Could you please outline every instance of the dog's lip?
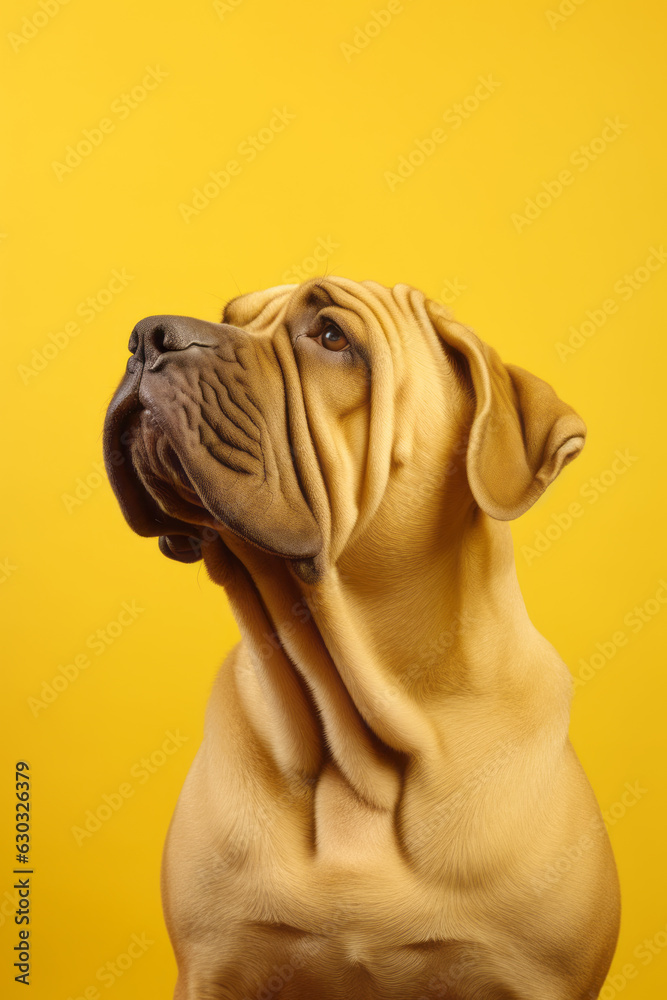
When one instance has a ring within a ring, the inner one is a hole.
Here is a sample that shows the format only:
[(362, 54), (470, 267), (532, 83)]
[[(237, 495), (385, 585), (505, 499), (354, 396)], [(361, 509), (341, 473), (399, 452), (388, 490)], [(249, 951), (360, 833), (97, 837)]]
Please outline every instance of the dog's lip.
[(162, 535), (159, 539), (159, 547), (161, 552), (166, 556), (177, 561), (188, 563), (197, 562), (202, 558), (201, 541), (193, 536), (187, 537), (180, 535), (172, 534), (166, 536)]
[(110, 405), (105, 419), (104, 434), (104, 457), (107, 474), (125, 519), (135, 532), (144, 537), (154, 537), (166, 535), (185, 535), (193, 537), (201, 537), (202, 528), (166, 514), (145, 488), (134, 471), (129, 450), (122, 440), (123, 431), (132, 415), (145, 409), (138, 396), (139, 378), (133, 377), (135, 373), (127, 373), (131, 376), (122, 382)]

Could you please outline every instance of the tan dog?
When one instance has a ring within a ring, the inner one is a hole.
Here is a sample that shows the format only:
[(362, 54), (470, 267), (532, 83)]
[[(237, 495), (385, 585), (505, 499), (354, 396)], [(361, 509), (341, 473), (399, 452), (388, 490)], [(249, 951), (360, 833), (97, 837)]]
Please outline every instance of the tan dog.
[(584, 445), (585, 424), (543, 381), (500, 360), (495, 352), (414, 288), (328, 278), (242, 296), (226, 306), (222, 324), (166, 316), (144, 319), (133, 332), (128, 371), (108, 411), (105, 439), (108, 471), (126, 518), (139, 534), (159, 536), (163, 553), (188, 562), (203, 555), (210, 576), (225, 587), (243, 637), (218, 674), (209, 705), (204, 737), (178, 802), (164, 853), (162, 899), (179, 969), (177, 1000), (355, 1000), (361, 998), (412, 1000), (593, 1000), (605, 979), (617, 939), (619, 903), (615, 867), (597, 803), (567, 736), (572, 682), (564, 663), (528, 619), (516, 578), (509, 520), (522, 514)]

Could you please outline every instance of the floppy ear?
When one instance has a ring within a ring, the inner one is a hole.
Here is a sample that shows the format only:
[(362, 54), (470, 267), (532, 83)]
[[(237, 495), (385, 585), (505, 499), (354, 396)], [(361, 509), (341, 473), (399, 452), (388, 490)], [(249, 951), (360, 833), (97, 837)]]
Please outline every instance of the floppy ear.
[(425, 306), (434, 327), (446, 346), (464, 358), (475, 400), (475, 412), (467, 446), (466, 465), (467, 477), (474, 499), (482, 510), (495, 519), (510, 520), (520, 516), (536, 501), (565, 465), (578, 455), (584, 444), (586, 429), (584, 422), (573, 409), (560, 400), (550, 385), (521, 368), (503, 363), (495, 351), (477, 337), (471, 330), (452, 320), (438, 303), (427, 300)]

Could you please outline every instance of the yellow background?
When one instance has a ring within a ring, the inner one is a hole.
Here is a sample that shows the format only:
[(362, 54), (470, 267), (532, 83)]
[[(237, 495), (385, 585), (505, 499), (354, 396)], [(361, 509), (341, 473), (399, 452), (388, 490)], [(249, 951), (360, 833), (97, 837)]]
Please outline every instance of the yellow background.
[[(171, 996), (176, 971), (161, 915), (158, 881), (161, 847), (176, 797), (201, 736), (205, 702), (217, 666), (238, 635), (224, 596), (200, 567), (172, 563), (127, 528), (107, 483), (96, 477), (105, 407), (123, 371), (130, 329), (145, 314), (178, 313), (216, 320), (225, 299), (279, 282), (323, 241), (335, 244), (320, 272), (410, 284), (450, 301), (454, 312), (510, 360), (546, 378), (584, 417), (590, 430), (586, 450), (514, 529), (520, 579), (530, 615), (575, 672), (620, 629), (629, 638), (576, 693), (572, 737), (604, 811), (620, 812), (626, 782), (641, 788), (639, 799), (609, 825), (623, 888), (623, 926), (612, 979), (602, 997), (659, 1000), (667, 983), (667, 948), (644, 965), (634, 950), (666, 929), (664, 604), (650, 604), (667, 572), (664, 530), (666, 336), (663, 331), (667, 263), (625, 300), (613, 288), (667, 240), (665, 157), (665, 12), (656, 0), (568, 3), (561, 21), (546, 16), (557, 2), (472, 3), (408, 0), (364, 48), (347, 49), (385, 1), (281, 4), (252, 0), (225, 5), (153, 2), (67, 3), (37, 31), (24, 21), (42, 11), (37, 0), (12, 0), (2, 12), (5, 96), (2, 131), (12, 153), (5, 175), (1, 249), (5, 271), (2, 401), (5, 409), (2, 508), (4, 709), (0, 803), (0, 980), (4, 996), (23, 995), (10, 967), (16, 929), (11, 921), (13, 762), (26, 757), (33, 772), (33, 999), (75, 1000), (93, 985), (114, 1000)], [(241, 173), (188, 224), (178, 207), (233, 157), (242, 161)], [(79, 847), (71, 830), (128, 780), (135, 793)], [(82, 651), (92, 662), (49, 706), (35, 713), (28, 702)], [(385, 176), (438, 126), (448, 137), (392, 192)], [(107, 116), (115, 129), (61, 180), (52, 166)], [(619, 309), (564, 362), (555, 348), (611, 297)], [(565, 168), (575, 179), (519, 233), (511, 219)], [(238, 156), (239, 143), (268, 125), (276, 106), (296, 116), (250, 163)], [(133, 599), (144, 610), (100, 656), (85, 644)], [(96, 978), (97, 970), (126, 951), (133, 933), (155, 942), (108, 986)], [(109, 111), (147, 72), (157, 66), (168, 75), (124, 118)], [(569, 158), (601, 134), (608, 116), (627, 126), (583, 172)], [(490, 74), (498, 86), (457, 129), (442, 119)], [(107, 286), (114, 268), (133, 278), (88, 324), (76, 309)], [(584, 512), (536, 557), (525, 549), (577, 500)], [(142, 783), (139, 762), (159, 750), (168, 730), (179, 731), (188, 740)], [(27, 380), (24, 369), (73, 320), (80, 332)], [(623, 620), (647, 600), (652, 611), (635, 633)], [(617, 448), (633, 459), (622, 473), (609, 473)], [(89, 496), (71, 505), (79, 480), (89, 480)], [(22, 28), (35, 37), (12, 45)]]

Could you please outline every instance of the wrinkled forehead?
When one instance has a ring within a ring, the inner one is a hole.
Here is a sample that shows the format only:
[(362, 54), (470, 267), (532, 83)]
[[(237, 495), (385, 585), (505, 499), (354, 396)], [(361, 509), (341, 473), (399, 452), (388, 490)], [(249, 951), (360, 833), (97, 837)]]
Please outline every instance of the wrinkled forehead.
[(267, 332), (277, 325), (295, 328), (313, 319), (325, 309), (331, 318), (335, 318), (338, 311), (355, 317), (366, 329), (369, 335), (381, 331), (389, 342), (398, 344), (408, 333), (409, 327), (414, 326), (423, 307), (424, 294), (407, 285), (396, 285), (391, 289), (373, 281), (356, 282), (345, 278), (329, 276), (325, 278), (313, 279), (300, 285), (282, 285), (243, 295), (231, 300), (224, 309), (223, 321), (246, 329), (252, 332)]

